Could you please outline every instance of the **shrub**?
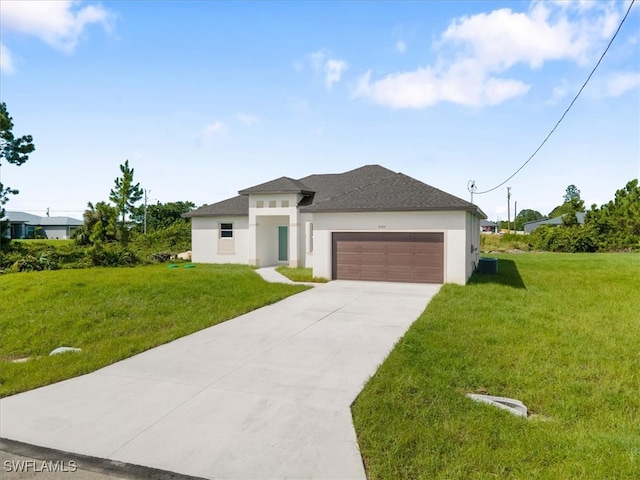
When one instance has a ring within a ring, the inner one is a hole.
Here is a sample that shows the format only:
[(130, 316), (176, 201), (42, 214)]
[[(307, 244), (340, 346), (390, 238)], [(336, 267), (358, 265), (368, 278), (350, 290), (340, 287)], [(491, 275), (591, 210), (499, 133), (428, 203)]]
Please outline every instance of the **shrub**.
[(531, 242), (537, 249), (555, 252), (566, 252), (570, 253), (587, 252), (596, 252), (599, 248), (597, 232), (593, 229), (582, 225), (577, 225), (565, 226), (543, 225), (534, 230), (530, 235)]
[(133, 266), (141, 262), (139, 258), (131, 251), (119, 246), (114, 247), (110, 245), (106, 247), (99, 243), (89, 249), (89, 253), (93, 266), (108, 267)]

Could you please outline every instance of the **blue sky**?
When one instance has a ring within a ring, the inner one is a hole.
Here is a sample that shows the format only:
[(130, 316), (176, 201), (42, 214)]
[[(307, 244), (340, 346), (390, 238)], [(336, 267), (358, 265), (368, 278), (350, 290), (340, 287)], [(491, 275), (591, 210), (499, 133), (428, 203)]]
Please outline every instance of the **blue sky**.
[[(0, 2), (0, 96), (15, 121), (15, 134), (33, 134), (36, 150), (23, 166), (2, 165), (2, 182), (21, 191), (8, 202), (7, 209), (80, 217), (87, 203), (107, 200), (120, 166), (128, 158), (151, 203), (188, 200), (200, 205), (233, 196), (239, 190), (283, 175), (298, 178), (314, 173), (333, 173), (377, 163), (468, 200), (467, 181), (474, 179), (479, 191), (491, 189), (512, 174), (533, 152), (561, 116), (599, 58), (629, 6), (629, 1), (501, 2), (482, 1), (362, 2), (62, 1), (11, 1)], [(577, 185), (587, 206), (605, 203), (628, 181), (640, 175), (640, 4), (636, 4), (598, 70), (557, 131), (533, 160), (505, 186), (473, 199), (492, 220), (507, 217), (507, 185), (519, 209), (530, 208), (546, 214), (561, 202), (567, 185)]]

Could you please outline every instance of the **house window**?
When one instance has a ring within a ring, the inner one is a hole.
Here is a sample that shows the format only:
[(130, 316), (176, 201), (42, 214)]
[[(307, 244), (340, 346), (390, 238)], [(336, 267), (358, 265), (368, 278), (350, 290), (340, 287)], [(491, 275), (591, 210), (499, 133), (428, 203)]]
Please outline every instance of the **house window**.
[(220, 238), (233, 238), (233, 224), (231, 223), (221, 223), (220, 226)]
[(259, 200), (257, 201), (256, 202), (256, 208), (263, 208), (264, 206), (264, 201), (260, 200)]
[(276, 201), (274, 200), (270, 200), (269, 203), (269, 208), (276, 208)]
[(288, 208), (289, 206), (289, 200), (282, 200), (281, 203), (281, 207), (284, 208)]

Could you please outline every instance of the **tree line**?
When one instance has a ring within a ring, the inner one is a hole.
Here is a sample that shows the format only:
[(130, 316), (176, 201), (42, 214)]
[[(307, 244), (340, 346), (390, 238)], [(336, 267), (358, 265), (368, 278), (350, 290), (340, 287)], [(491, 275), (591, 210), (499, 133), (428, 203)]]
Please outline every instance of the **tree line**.
[(127, 159), (120, 167), (121, 175), (114, 180), (114, 188), (110, 189), (109, 197), (110, 203), (106, 201), (101, 201), (94, 204), (89, 202), (83, 215), (84, 225), (73, 233), (78, 245), (93, 245), (117, 242), (126, 247), (132, 239), (146, 233), (155, 234), (163, 230), (186, 231), (189, 222), (181, 216), (195, 207), (194, 202), (186, 201), (137, 205), (143, 197), (144, 192), (139, 183), (134, 182), (134, 170)]
[[(640, 250), (640, 187), (638, 179), (633, 179), (615, 193), (614, 199), (603, 205), (599, 206), (595, 204), (587, 211), (584, 206), (584, 201), (580, 199), (579, 195), (570, 197), (556, 213), (562, 213), (562, 224), (557, 226), (545, 225), (539, 227), (530, 234), (530, 241), (534, 248), (550, 251), (563, 252), (586, 252), (607, 251)], [(584, 224), (578, 221), (577, 213), (584, 213)]]

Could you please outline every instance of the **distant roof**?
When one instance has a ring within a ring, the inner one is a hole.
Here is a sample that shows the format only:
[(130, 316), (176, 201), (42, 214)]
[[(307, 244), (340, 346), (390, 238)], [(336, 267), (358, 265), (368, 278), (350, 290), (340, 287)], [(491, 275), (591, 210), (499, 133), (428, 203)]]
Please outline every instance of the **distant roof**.
[(480, 226), (483, 227), (495, 227), (499, 226), (495, 223), (484, 219), (480, 221)]
[(299, 180), (283, 177), (239, 191), (240, 195), (184, 214), (185, 217), (248, 215), (248, 195), (264, 193), (297, 193), (305, 196), (299, 204), (302, 212), (349, 212), (372, 211), (468, 211), (482, 218), (487, 217), (476, 205), (442, 191), (401, 173), (397, 173), (379, 165), (368, 165), (344, 173), (310, 175)]
[[(530, 221), (523, 224), (524, 226), (541, 225), (548, 224), (555, 225), (559, 225), (563, 223), (563, 219), (564, 215), (551, 218), (547, 218)], [(576, 218), (579, 224), (584, 224), (585, 218), (585, 212), (576, 212)]]
[(79, 226), (83, 225), (84, 221), (68, 217), (61, 216), (49, 217), (45, 216), (45, 217), (34, 215), (24, 212), (14, 211), (6, 211), (5, 218), (11, 223), (22, 223), (37, 226)]

